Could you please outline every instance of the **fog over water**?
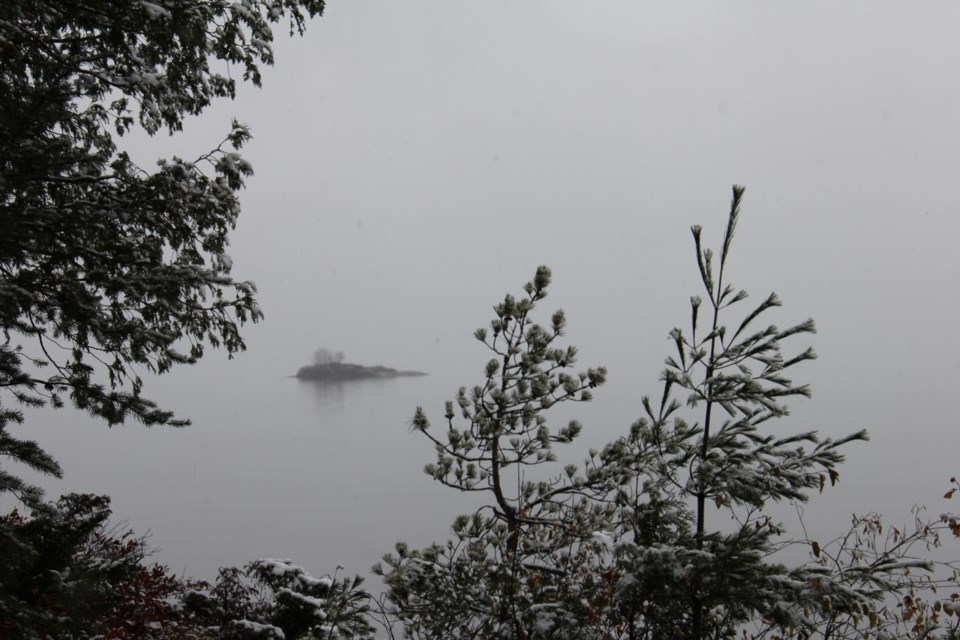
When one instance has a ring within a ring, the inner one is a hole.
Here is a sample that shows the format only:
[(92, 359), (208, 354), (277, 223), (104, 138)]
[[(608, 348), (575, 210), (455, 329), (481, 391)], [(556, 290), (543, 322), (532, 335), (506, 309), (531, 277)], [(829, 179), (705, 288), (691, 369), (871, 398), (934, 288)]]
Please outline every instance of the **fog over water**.
[[(174, 138), (130, 139), (144, 166), (163, 154), (191, 157), (219, 143), (234, 116), (251, 126), (255, 138), (243, 152), (255, 167), (231, 247), (235, 277), (256, 281), (266, 319), (245, 329), (249, 350), (231, 361), (211, 350), (200, 364), (146, 380), (145, 394), (194, 422), (186, 430), (128, 425), (111, 429), (72, 410), (31, 412), (15, 434), (35, 437), (65, 467), (63, 481), (42, 481), (51, 497), (70, 490), (111, 494), (116, 516), (140, 532), (151, 530), (160, 561), (196, 577), (213, 578), (217, 568), (266, 556), (288, 557), (318, 576), (336, 568), (364, 572), (400, 539), (419, 546), (447, 537), (450, 520), (472, 503), (422, 474), (433, 448), (408, 428), (416, 405), (424, 405), (437, 427), (458, 386), (480, 383), (487, 353), (471, 334), (491, 319), (491, 306), (529, 280), (540, 263), (551, 266), (555, 279), (541, 319), (562, 306), (583, 367), (607, 365), (610, 379), (591, 403), (562, 409), (560, 416), (582, 420), (585, 429), (567, 461), (622, 434), (641, 413), (640, 396), (657, 394), (669, 329), (689, 323), (688, 296), (701, 293), (689, 226), (702, 223), (708, 245), (720, 245), (733, 183), (748, 187), (728, 273), (757, 302), (774, 289), (785, 303), (772, 317), (781, 327), (813, 316), (820, 331), (794, 350), (813, 344), (821, 358), (796, 369), (794, 379), (812, 384), (813, 399), (790, 402), (793, 415), (770, 427), (789, 432), (817, 429), (833, 438), (867, 427), (873, 440), (850, 447), (839, 485), (807, 507), (808, 528), (838, 534), (854, 511), (877, 510), (902, 521), (917, 502), (939, 513), (948, 478), (957, 473), (955, 400), (960, 383), (958, 276), (960, 117), (960, 5), (953, 3), (642, 3), (628, 2), (394, 3), (353, 0), (333, 3), (300, 41), (280, 38), (262, 90), (243, 89), (235, 102), (218, 104)], [(320, 386), (290, 378), (319, 346), (345, 351), (348, 362), (427, 371), (427, 377)]]

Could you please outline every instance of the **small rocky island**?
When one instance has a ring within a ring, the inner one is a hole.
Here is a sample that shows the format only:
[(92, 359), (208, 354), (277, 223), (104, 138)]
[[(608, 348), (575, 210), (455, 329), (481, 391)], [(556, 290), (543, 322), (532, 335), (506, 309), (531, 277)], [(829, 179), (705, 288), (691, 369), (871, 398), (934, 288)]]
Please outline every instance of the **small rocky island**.
[(395, 369), (378, 365), (374, 366), (366, 366), (343, 362), (343, 352), (332, 352), (321, 347), (314, 354), (314, 364), (300, 368), (295, 377), (302, 380), (325, 381), (341, 381), (367, 379), (378, 379), (429, 375), (422, 372)]

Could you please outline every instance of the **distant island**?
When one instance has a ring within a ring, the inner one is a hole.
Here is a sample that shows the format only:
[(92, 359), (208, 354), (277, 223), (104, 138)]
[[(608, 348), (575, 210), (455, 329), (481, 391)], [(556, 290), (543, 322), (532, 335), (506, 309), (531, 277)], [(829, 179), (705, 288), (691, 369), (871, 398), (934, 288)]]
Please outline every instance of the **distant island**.
[(322, 347), (314, 352), (314, 364), (300, 368), (295, 377), (302, 380), (323, 381), (342, 381), (366, 379), (379, 379), (414, 376), (423, 376), (428, 374), (416, 371), (402, 371), (382, 366), (366, 366), (343, 362), (344, 358), (343, 352), (335, 351)]
[(302, 380), (329, 381), (338, 381), (380, 378), (390, 378), (428, 375), (427, 373), (415, 371), (407, 371), (381, 366), (366, 366), (350, 363), (329, 362), (305, 366), (299, 369), (295, 377)]

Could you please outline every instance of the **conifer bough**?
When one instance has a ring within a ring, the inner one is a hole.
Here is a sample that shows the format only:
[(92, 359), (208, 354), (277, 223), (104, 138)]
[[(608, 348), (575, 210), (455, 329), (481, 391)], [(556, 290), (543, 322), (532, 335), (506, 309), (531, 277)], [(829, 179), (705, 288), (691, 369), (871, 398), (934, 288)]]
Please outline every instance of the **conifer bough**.
[[(302, 34), (307, 19), (322, 14), (324, 0), (151, 0), (4, 0), (0, 5), (0, 361), (0, 452), (47, 474), (60, 475), (58, 464), (35, 444), (11, 437), (7, 425), (23, 421), (21, 407), (71, 404), (114, 425), (132, 416), (146, 424), (186, 425), (142, 395), (141, 371), (163, 373), (174, 365), (195, 362), (209, 345), (233, 353), (245, 347), (237, 327), (261, 317), (252, 283), (233, 280), (226, 239), (241, 212), (237, 194), (253, 168), (237, 151), (251, 134), (235, 121), (220, 146), (193, 160), (166, 158), (149, 170), (136, 165), (118, 143), (136, 125), (150, 134), (180, 131), (186, 117), (200, 113), (216, 98), (233, 98), (237, 81), (228, 70), (238, 68), (242, 79), (260, 85), (260, 65), (273, 63), (272, 26), (279, 24)], [(35, 500), (37, 491), (0, 469), (0, 490)]]

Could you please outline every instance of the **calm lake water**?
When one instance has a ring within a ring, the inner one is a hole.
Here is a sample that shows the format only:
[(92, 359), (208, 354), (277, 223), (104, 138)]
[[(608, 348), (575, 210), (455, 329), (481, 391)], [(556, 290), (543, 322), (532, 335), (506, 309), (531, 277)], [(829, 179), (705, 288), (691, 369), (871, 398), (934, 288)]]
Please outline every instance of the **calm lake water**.
[(51, 498), (70, 490), (110, 494), (116, 516), (138, 532), (151, 531), (151, 543), (159, 548), (156, 558), (178, 572), (210, 580), (220, 566), (239, 565), (260, 557), (288, 557), (315, 575), (333, 572), (339, 563), (349, 572), (365, 573), (399, 539), (422, 545), (444, 535), (462, 500), (421, 473), (424, 464), (431, 461), (432, 451), (426, 440), (410, 433), (407, 424), (417, 404), (436, 403), (438, 376), (330, 384), (309, 383), (282, 376), (259, 378), (240, 368), (213, 383), (198, 373), (182, 372), (162, 390), (179, 398), (178, 413), (190, 417), (194, 424), (185, 429), (147, 428), (134, 424), (110, 429), (71, 410), (37, 412), (28, 417), (30, 431), (64, 466), (64, 481), (41, 480)]
[[(178, 573), (212, 580), (220, 566), (236, 566), (261, 557), (287, 557), (317, 576), (333, 572), (341, 564), (347, 573), (363, 574), (400, 540), (417, 547), (447, 538), (453, 516), (475, 509), (475, 495), (460, 494), (433, 481), (421, 471), (434, 456), (431, 443), (408, 428), (417, 404), (425, 406), (437, 430), (443, 429), (443, 403), (462, 385), (480, 383), (485, 354), (479, 347), (473, 361), (432, 371), (430, 376), (329, 384), (306, 383), (279, 373), (265, 376), (256, 361), (214, 359), (147, 382), (148, 395), (194, 421), (188, 429), (148, 428), (133, 424), (111, 429), (72, 410), (31, 412), (19, 433), (29, 434), (62, 462), (65, 480), (41, 480), (51, 499), (69, 490), (110, 494), (116, 517), (139, 533), (150, 531), (157, 559)], [(871, 458), (876, 443), (854, 448), (840, 484), (807, 508), (806, 527), (823, 540), (844, 530), (852, 511), (884, 510), (900, 520), (907, 516), (910, 502), (888, 487), (909, 484), (888, 474), (877, 474)], [(626, 363), (612, 363), (610, 384), (598, 391), (595, 402), (560, 407), (553, 427), (574, 416), (586, 426), (579, 442), (560, 461), (580, 462), (587, 447), (599, 447), (621, 434), (639, 414), (638, 382), (622, 374)], [(807, 401), (777, 428), (797, 431), (822, 425), (816, 402)], [(934, 498), (941, 485), (919, 475), (910, 495)], [(786, 506), (777, 512), (789, 524), (794, 511)], [(874, 440), (889, 441), (889, 432), (874, 429)], [(834, 436), (853, 430), (856, 424), (827, 431)], [(649, 373), (649, 392), (656, 393), (655, 371)], [(831, 412), (829, 394), (821, 411)]]

